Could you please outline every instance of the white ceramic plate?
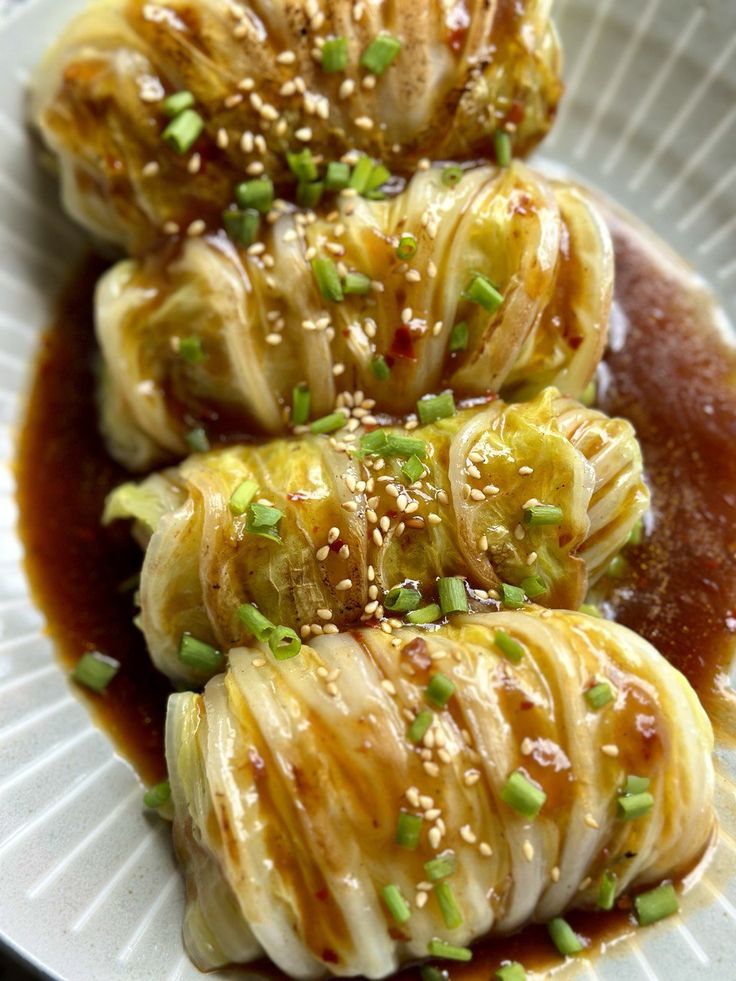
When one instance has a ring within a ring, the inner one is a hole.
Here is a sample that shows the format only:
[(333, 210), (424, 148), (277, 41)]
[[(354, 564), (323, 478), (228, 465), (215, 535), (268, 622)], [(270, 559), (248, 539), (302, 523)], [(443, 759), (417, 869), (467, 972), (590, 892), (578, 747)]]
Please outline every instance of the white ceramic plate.
[[(38, 337), (50, 318), (53, 299), (83, 241), (59, 213), (55, 190), (39, 176), (23, 121), (23, 88), (29, 71), (59, 28), (84, 0), (31, 0), (0, 29), (0, 62), (4, 69), (0, 108), (0, 602), (0, 937), (48, 976), (77, 981), (181, 981), (203, 977), (188, 963), (179, 938), (184, 891), (171, 855), (168, 827), (143, 815), (139, 779), (94, 724), (59, 669), (24, 580), (13, 495), (12, 461), (15, 438)], [(561, 116), (543, 152), (602, 188), (659, 232), (709, 280), (733, 319), (736, 304), (736, 0), (558, 0), (556, 16), (566, 50), (568, 90)], [(685, 898), (682, 915), (621, 942), (604, 957), (571, 965), (560, 976), (622, 981), (685, 981), (697, 975), (715, 981), (736, 979), (736, 805), (736, 753), (718, 749), (718, 798), (722, 832), (714, 860), (703, 881)]]

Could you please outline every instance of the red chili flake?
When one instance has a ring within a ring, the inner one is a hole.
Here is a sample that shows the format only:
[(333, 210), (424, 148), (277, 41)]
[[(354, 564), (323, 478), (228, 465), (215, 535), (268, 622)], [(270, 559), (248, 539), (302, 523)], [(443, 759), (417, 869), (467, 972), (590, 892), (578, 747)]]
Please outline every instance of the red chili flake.
[(322, 960), (327, 963), (331, 963), (335, 964), (339, 962), (339, 958), (335, 951), (330, 948), (325, 948), (322, 953)]
[(431, 663), (431, 659), (429, 655), (428, 646), (425, 640), (421, 637), (417, 637), (406, 643), (402, 648), (402, 655), (410, 659), (415, 666), (424, 670), (430, 667)]
[(395, 332), (389, 353), (397, 358), (403, 358), (412, 360), (416, 360), (413, 337), (407, 325), (400, 325)]
[(296, 491), (287, 493), (287, 499), (290, 501), (301, 501), (308, 500), (309, 496), (306, 492), (302, 491)]
[(517, 124), (521, 123), (525, 115), (525, 108), (524, 103), (520, 100), (514, 100), (506, 116), (506, 122)]
[(315, 893), (315, 897), (319, 900), (324, 902), (329, 899), (329, 890), (325, 887), (320, 889)]
[(336, 553), (338, 553), (345, 543), (339, 536), (336, 540), (329, 545), (330, 550)]

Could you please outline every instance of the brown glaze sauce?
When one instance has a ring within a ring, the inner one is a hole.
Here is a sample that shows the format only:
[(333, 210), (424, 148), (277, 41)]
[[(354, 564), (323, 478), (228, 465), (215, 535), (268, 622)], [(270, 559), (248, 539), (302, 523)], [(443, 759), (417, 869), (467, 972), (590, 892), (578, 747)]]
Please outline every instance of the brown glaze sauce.
[[(729, 699), (725, 692), (726, 668), (732, 654), (736, 614), (736, 352), (716, 333), (708, 300), (674, 269), (663, 268), (638, 236), (611, 215), (616, 247), (617, 305), (611, 346), (600, 372), (600, 407), (629, 418), (637, 426), (654, 501), (642, 544), (628, 549), (629, 573), (605, 585), (606, 611), (647, 637), (691, 680), (716, 723)], [(90, 259), (63, 297), (41, 351), (18, 458), (20, 529), (27, 551), (27, 569), (38, 603), (44, 610), (63, 663), (69, 668), (85, 650), (98, 649), (120, 660), (123, 667), (104, 695), (87, 699), (97, 716), (148, 783), (163, 776), (163, 722), (168, 684), (150, 665), (140, 633), (132, 624), (132, 589), (123, 586), (140, 567), (140, 554), (124, 527), (100, 528), (99, 518), (105, 493), (127, 476), (106, 454), (96, 428), (93, 374), (95, 353), (91, 310), (93, 285), (103, 266), (100, 260)], [(489, 978), (503, 960), (520, 960), (529, 970), (559, 963), (543, 926), (530, 926), (515, 936), (478, 943), (471, 965), (447, 965), (453, 981)], [(570, 913), (569, 922), (591, 947), (601, 949), (633, 928), (625, 899), (611, 914)], [(417, 978), (417, 969), (406, 969), (399, 978)], [(260, 971), (276, 978), (279, 973), (263, 964)]]

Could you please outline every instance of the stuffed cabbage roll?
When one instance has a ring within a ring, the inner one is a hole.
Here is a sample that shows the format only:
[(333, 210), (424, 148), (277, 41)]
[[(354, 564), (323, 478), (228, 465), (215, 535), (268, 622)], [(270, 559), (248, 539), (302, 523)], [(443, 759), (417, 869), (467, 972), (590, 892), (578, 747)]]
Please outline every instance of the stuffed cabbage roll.
[[(275, 0), (269, 4), (212, 0), (95, 0), (66, 30), (39, 68), (33, 83), (32, 116), (59, 162), (65, 207), (87, 229), (132, 251), (150, 245), (172, 222), (184, 228), (197, 219), (217, 222), (243, 175), (268, 173), (278, 184), (291, 177), (286, 154), (306, 148), (328, 161), (356, 149), (382, 161), (394, 171), (410, 172), (423, 157), (469, 159), (489, 155), (497, 132), (505, 133), (516, 153), (526, 154), (549, 129), (561, 91), (558, 42), (549, 18), (551, 0), (472, 0), (463, 4), (332, 0)], [(170, 131), (171, 114), (186, 117)]]
[(546, 921), (570, 908), (610, 908), (616, 896), (689, 872), (708, 845), (714, 826), (711, 726), (688, 682), (643, 639), (617, 624), (583, 615), (532, 609), (461, 617), (432, 633), (403, 628), (392, 637), (371, 628), (319, 638), (293, 659), (275, 664), (266, 650), (240, 648), (230, 654), (228, 672), (209, 681), (203, 694), (177, 693), (169, 701), (166, 746), (174, 809), (174, 838), (188, 883), (184, 937), (189, 954), (201, 970), (254, 959), (265, 953), (289, 977), (347, 976), (384, 977), (405, 962), (443, 953), (445, 942), (460, 949), (487, 934), (512, 932), (530, 921)]
[(146, 552), (141, 577), (141, 625), (155, 665), (176, 681), (201, 682), (218, 668), (219, 659), (201, 665), (183, 656), (181, 644), (185, 636), (221, 651), (252, 641), (255, 632), (240, 607), (252, 603), (269, 622), (307, 636), (342, 629), (360, 621), (400, 623), (396, 618), (439, 603), (432, 620), (452, 610), (502, 601), (522, 604), (527, 595), (548, 606), (576, 608), (623, 544), (648, 502), (638, 442), (628, 421), (609, 418), (549, 389), (532, 401), (508, 406), (497, 400), (484, 407), (460, 412), (413, 431), (379, 428), (361, 436), (348, 430), (360, 420), (337, 414), (346, 430), (253, 446), (242, 445), (188, 458), (180, 467), (117, 489), (108, 500), (104, 519), (133, 517)]
[(186, 433), (194, 426), (277, 435), (289, 427), (295, 385), (308, 387), (312, 418), (330, 412), (340, 391), (362, 391), (381, 410), (400, 416), (412, 410), (418, 397), (447, 385), (463, 396), (480, 396), (500, 389), (514, 397), (529, 397), (551, 383), (577, 398), (589, 383), (605, 345), (613, 281), (612, 247), (607, 229), (587, 195), (567, 185), (551, 184), (519, 163), (506, 170), (482, 166), (466, 170), (456, 185), (447, 187), (440, 167), (416, 174), (403, 193), (385, 202), (341, 197), (338, 211), (309, 223), (300, 215), (285, 215), (266, 231), (264, 241), (240, 250), (224, 237), (194, 240), (139, 261), (122, 261), (102, 278), (96, 297), (96, 326), (105, 366), (102, 396), (103, 427), (112, 454), (133, 470), (187, 453)]

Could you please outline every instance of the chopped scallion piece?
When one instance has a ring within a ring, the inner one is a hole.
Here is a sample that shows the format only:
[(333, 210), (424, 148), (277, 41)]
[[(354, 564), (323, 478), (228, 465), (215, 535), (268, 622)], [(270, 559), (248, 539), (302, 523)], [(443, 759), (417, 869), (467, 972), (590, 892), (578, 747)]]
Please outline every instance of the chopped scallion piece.
[(549, 935), (558, 951), (563, 957), (572, 956), (583, 951), (583, 945), (578, 937), (567, 922), (562, 917), (558, 917), (551, 920), (548, 925), (548, 929)]
[(510, 134), (506, 131), (498, 128), (494, 133), (494, 148), (496, 160), (499, 167), (507, 167), (511, 164), (512, 156), (512, 151)]
[(242, 515), (251, 503), (257, 492), (258, 486), (253, 480), (243, 480), (233, 492), (230, 498), (229, 503), (230, 510), (237, 515)]
[(619, 554), (611, 560), (606, 570), (607, 575), (613, 578), (621, 578), (625, 577), (628, 571), (629, 567), (628, 563), (624, 557)]
[(598, 606), (594, 604), (585, 603), (580, 606), (580, 612), (589, 616), (597, 617), (598, 618), (602, 618), (603, 615), (601, 611)]
[(428, 943), (428, 951), (430, 955), (444, 959), (462, 962), (470, 962), (473, 956), (472, 949), (455, 945), (435, 938)]
[(204, 427), (196, 427), (185, 433), (185, 439), (191, 451), (197, 453), (203, 453), (210, 451), (210, 444)]
[(349, 181), (349, 186), (355, 190), (361, 195), (366, 191), (371, 174), (373, 170), (374, 164), (371, 158), (366, 156), (361, 156), (354, 166)]
[(360, 447), (363, 454), (368, 455), (383, 455), (387, 449), (388, 445), (388, 433), (383, 429), (377, 429), (364, 435), (361, 439)]
[(598, 907), (604, 910), (611, 910), (614, 905), (617, 882), (617, 878), (614, 872), (606, 870), (601, 877), (596, 903)]
[(297, 188), (296, 199), (300, 207), (307, 209), (313, 209), (317, 207), (322, 197), (324, 190), (324, 183), (320, 181), (312, 182), (299, 182)]
[(522, 965), (518, 962), (512, 962), (498, 968), (494, 974), (494, 981), (526, 981), (527, 975)]
[(264, 176), (239, 183), (235, 189), (235, 198), (238, 205), (244, 209), (254, 209), (261, 213), (267, 213), (271, 208), (274, 198), (274, 184), (268, 176)]
[(427, 877), (430, 882), (438, 882), (454, 874), (457, 865), (455, 856), (452, 851), (448, 850), (425, 862), (424, 865), (424, 871)]
[(76, 664), (72, 676), (74, 681), (93, 691), (98, 693), (106, 689), (118, 672), (120, 667), (120, 662), (113, 658), (96, 651), (85, 653)]
[(397, 885), (393, 884), (384, 887), (381, 892), (382, 897), (388, 911), (396, 923), (400, 925), (406, 923), (410, 918), (411, 912)]
[(643, 527), (641, 518), (640, 517), (632, 528), (627, 540), (627, 545), (632, 546), (637, 546), (641, 543), (643, 535)]
[(443, 577), (438, 580), (438, 587), (439, 603), (443, 614), (447, 615), (455, 613), (468, 612), (468, 599), (463, 578), (455, 577)]
[(387, 380), (391, 374), (391, 370), (383, 355), (377, 355), (372, 359), (371, 366), (374, 375), (378, 380), (383, 381)]
[(340, 191), (349, 186), (350, 176), (350, 168), (349, 164), (338, 161), (333, 161), (328, 164), (325, 177), (325, 186), (328, 191)]
[(434, 891), (439, 905), (444, 924), (449, 929), (455, 929), (463, 924), (463, 917), (453, 891), (449, 883), (442, 881), (437, 884)]
[(654, 798), (649, 792), (645, 792), (624, 796), (618, 797), (618, 818), (621, 820), (634, 820), (647, 815), (651, 812), (654, 804)]
[(501, 601), (504, 606), (511, 609), (518, 609), (523, 607), (526, 597), (524, 590), (519, 587), (505, 583), (501, 583)]
[(389, 433), (386, 448), (383, 455), (392, 456), (397, 456), (409, 458), (413, 456), (420, 458), (424, 458), (427, 453), (427, 445), (425, 441), (417, 438), (402, 435), (394, 433)]
[(522, 771), (516, 770), (508, 778), (501, 792), (501, 799), (516, 812), (533, 821), (537, 817), (546, 799), (546, 795), (544, 791), (526, 777)]
[(424, 425), (430, 424), (438, 420), (451, 417), (456, 414), (456, 408), (452, 392), (445, 392), (440, 395), (422, 398), (417, 402), (417, 409), (420, 421)]
[(479, 305), (489, 313), (495, 313), (501, 306), (503, 302), (503, 296), (500, 292), (488, 278), (480, 273), (476, 273), (471, 280), (462, 295), (466, 299)]
[(595, 404), (597, 397), (597, 385), (595, 381), (591, 381), (586, 387), (580, 397), (580, 401), (584, 406), (589, 407), (593, 406)]
[(252, 604), (247, 603), (239, 605), (237, 613), (239, 618), (248, 630), (257, 640), (262, 642), (267, 640), (269, 636), (275, 628), (275, 625), (267, 618)]
[(555, 505), (545, 504), (539, 504), (525, 509), (523, 513), (523, 520), (524, 524), (531, 527), (544, 526), (556, 526), (562, 523), (564, 514), (561, 508)]
[(415, 236), (410, 233), (405, 233), (401, 235), (396, 251), (398, 257), (403, 260), (408, 260), (414, 257), (417, 251), (418, 244)]
[(431, 965), (423, 965), (420, 969), (420, 975), (421, 981), (449, 981), (449, 977), (448, 973), (437, 968)]
[(399, 816), (397, 825), (395, 841), (401, 847), (410, 850), (415, 850), (418, 845), (421, 833), (423, 820), (422, 816), (401, 810)]
[(185, 632), (181, 637), (178, 655), (180, 662), (203, 672), (210, 672), (219, 667), (223, 659), (222, 653), (212, 645), (200, 640), (189, 633)]
[(203, 347), (201, 338), (194, 336), (180, 338), (178, 344), (178, 352), (184, 361), (190, 364), (195, 364), (200, 363), (205, 360), (206, 354)]
[(293, 387), (292, 398), (292, 425), (299, 426), (306, 424), (309, 417), (311, 401), (311, 395), (309, 387), (304, 383), (300, 383)]
[(634, 775), (628, 775), (626, 783), (622, 791), (623, 795), (632, 795), (644, 793), (649, 789), (650, 783), (650, 779), (646, 777), (642, 777)]
[(391, 173), (386, 166), (381, 163), (378, 163), (373, 166), (366, 185), (366, 193), (376, 191), (391, 178)]
[(410, 741), (417, 744), (422, 740), (425, 734), (432, 724), (433, 716), (432, 712), (427, 709), (420, 711), (409, 726), (407, 735)]
[(161, 105), (162, 110), (165, 115), (170, 118), (175, 117), (184, 111), (191, 108), (195, 105), (195, 99), (193, 94), (188, 91), (184, 90), (172, 94), (165, 99)]
[(539, 576), (533, 576), (522, 580), (520, 588), (526, 595), (530, 599), (534, 599), (546, 593), (548, 590), (547, 586)]
[(411, 485), (419, 480), (424, 475), (424, 466), (419, 458), (414, 455), (409, 458), (401, 465), (400, 469), (402, 474)]
[(418, 608), (422, 598), (420, 592), (413, 588), (397, 587), (385, 594), (383, 606), (391, 612), (409, 612)]
[(366, 48), (363, 52), (360, 61), (361, 66), (374, 75), (382, 75), (396, 58), (401, 48), (402, 42), (397, 38), (388, 34), (382, 34), (375, 38)]
[(345, 426), (347, 422), (347, 417), (343, 412), (337, 411), (316, 420), (310, 425), (310, 431), (314, 434), (329, 434), (337, 431)]
[(331, 258), (324, 256), (319, 256), (312, 260), (312, 269), (319, 289), (324, 299), (334, 302), (341, 302), (344, 297), (343, 288), (335, 262)]
[(451, 353), (458, 353), (467, 349), (469, 338), (469, 329), (467, 321), (461, 321), (454, 325), (450, 336), (449, 349)]
[(260, 216), (258, 212), (250, 209), (246, 211), (229, 209), (222, 213), (223, 224), (230, 239), (244, 246), (249, 246), (255, 241), (260, 225)]
[(368, 293), (371, 287), (371, 281), (369, 276), (359, 272), (348, 272), (343, 279), (343, 290), (345, 294), (353, 294), (364, 295)]
[(458, 185), (462, 179), (463, 175), (462, 168), (456, 165), (448, 165), (443, 168), (441, 175), (442, 182), (447, 188), (452, 188)]
[(634, 906), (638, 922), (642, 926), (649, 925), (678, 912), (679, 908), (679, 902), (674, 887), (670, 884), (663, 884), (656, 888), (636, 896), (634, 900)]
[(409, 623), (417, 625), (425, 624), (435, 622), (441, 617), (442, 613), (438, 604), (431, 604), (408, 613), (406, 618)]
[(495, 645), (500, 649), (504, 656), (514, 663), (520, 663), (525, 652), (524, 646), (518, 641), (503, 630), (498, 630), (495, 634), (494, 641)]
[(156, 809), (164, 805), (170, 800), (171, 794), (171, 788), (168, 780), (164, 780), (150, 788), (144, 793), (143, 802), (145, 806), (152, 809)]
[(348, 59), (348, 45), (346, 37), (336, 37), (325, 40), (322, 50), (322, 69), (326, 72), (331, 73), (344, 71), (347, 65)]
[(317, 165), (309, 148), (305, 148), (300, 151), (287, 153), (287, 162), (290, 169), (299, 181), (307, 183), (316, 180), (318, 176)]
[(591, 708), (597, 710), (602, 708), (614, 699), (613, 692), (611, 686), (606, 682), (600, 682), (585, 691), (584, 696)]
[(162, 132), (162, 138), (166, 144), (172, 148), (177, 154), (182, 155), (188, 152), (196, 142), (204, 128), (204, 121), (200, 114), (192, 109), (187, 109), (175, 116)]
[(279, 524), (284, 515), (279, 509), (256, 503), (251, 503), (247, 510), (245, 527), (247, 532), (271, 539), (275, 541), (280, 541)]
[(272, 653), (277, 660), (286, 660), (295, 656), (300, 652), (302, 644), (300, 639), (293, 629), (286, 626), (281, 625), (275, 627), (268, 635), (268, 643)]
[(430, 679), (425, 692), (427, 700), (433, 705), (439, 708), (445, 707), (455, 691), (455, 685), (453, 681), (445, 675), (441, 673), (435, 673)]

